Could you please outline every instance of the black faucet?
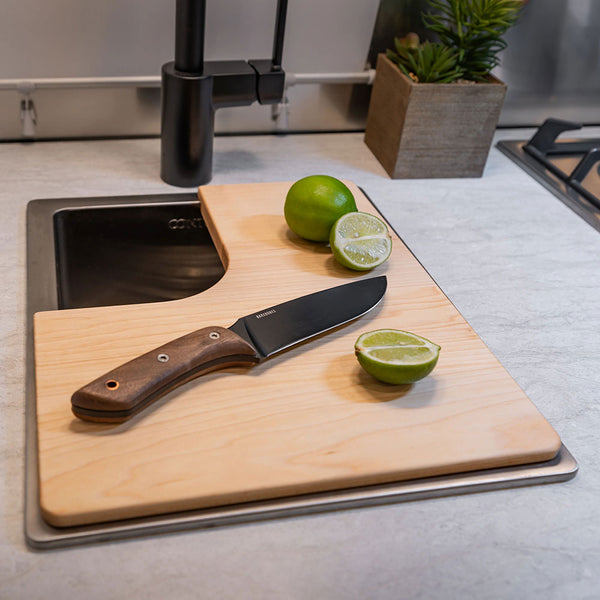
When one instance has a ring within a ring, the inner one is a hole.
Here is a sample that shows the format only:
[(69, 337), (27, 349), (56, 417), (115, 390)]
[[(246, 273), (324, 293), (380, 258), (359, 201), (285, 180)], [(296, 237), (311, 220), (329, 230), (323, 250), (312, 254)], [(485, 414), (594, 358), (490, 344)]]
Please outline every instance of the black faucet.
[(217, 61), (204, 61), (205, 0), (176, 0), (176, 23), (175, 60), (162, 66), (161, 171), (161, 179), (172, 185), (182, 187), (195, 187), (209, 182), (212, 176), (212, 157), (215, 108), (250, 105), (256, 100), (262, 104), (280, 103), (284, 95), (285, 75), (281, 65), (287, 6), (287, 0), (278, 0), (272, 59)]

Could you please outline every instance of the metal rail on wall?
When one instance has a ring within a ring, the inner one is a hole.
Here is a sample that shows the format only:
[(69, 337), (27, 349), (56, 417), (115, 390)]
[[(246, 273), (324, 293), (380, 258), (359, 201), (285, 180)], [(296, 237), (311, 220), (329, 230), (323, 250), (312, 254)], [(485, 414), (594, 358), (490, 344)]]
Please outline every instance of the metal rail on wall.
[[(15, 119), (21, 119), (21, 130), (23, 139), (36, 139), (36, 127), (38, 118), (35, 105), (35, 92), (41, 90), (92, 89), (96, 88), (113, 89), (125, 88), (138, 89), (161, 89), (161, 76), (117, 76), (110, 77), (33, 78), (29, 79), (0, 79), (0, 91), (13, 91), (17, 93), (18, 102), (15, 106)], [(285, 80), (285, 90), (298, 85), (317, 84), (325, 84), (330, 85), (341, 84), (372, 85), (375, 77), (375, 69), (369, 69), (361, 72), (304, 73), (286, 73)], [(290, 109), (289, 103), (285, 94), (282, 102), (272, 106), (273, 120), (277, 122), (277, 130), (287, 130), (287, 115)]]

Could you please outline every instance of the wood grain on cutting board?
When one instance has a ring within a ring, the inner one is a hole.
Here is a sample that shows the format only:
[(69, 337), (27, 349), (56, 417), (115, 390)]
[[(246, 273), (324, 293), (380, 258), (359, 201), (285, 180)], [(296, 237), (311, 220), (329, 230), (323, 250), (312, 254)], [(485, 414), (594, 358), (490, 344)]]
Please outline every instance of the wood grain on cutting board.
[[(356, 273), (337, 265), (326, 245), (301, 240), (288, 230), (283, 217), (283, 202), (291, 183), (279, 183), (206, 186), (199, 189), (202, 211), (227, 269), (223, 279), (207, 291), (189, 298), (161, 303), (42, 312), (36, 314), (34, 324), (41, 511), (45, 519), (54, 526), (70, 526), (337, 489), (548, 460), (558, 453), (561, 439), (395, 234), (390, 261), (372, 273)], [(388, 290), (382, 303), (364, 317), (249, 369), (235, 368), (206, 375), (184, 385), (126, 423), (114, 425), (83, 422), (71, 414), (70, 397), (75, 390), (114, 367), (179, 336), (208, 325), (230, 326), (238, 317), (296, 297), (357, 279), (382, 274), (388, 276)], [(385, 327), (410, 330), (442, 345), (438, 366), (429, 377), (411, 386), (392, 386), (378, 382), (362, 371), (353, 354), (354, 341), (364, 331)], [(349, 183), (361, 211), (377, 212), (355, 185)]]

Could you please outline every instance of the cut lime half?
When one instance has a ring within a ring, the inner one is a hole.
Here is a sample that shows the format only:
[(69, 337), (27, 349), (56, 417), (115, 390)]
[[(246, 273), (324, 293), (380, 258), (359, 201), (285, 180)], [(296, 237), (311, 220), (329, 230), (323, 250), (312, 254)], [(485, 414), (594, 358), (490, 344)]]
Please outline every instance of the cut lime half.
[(440, 346), (422, 337), (409, 332), (392, 329), (380, 329), (362, 334), (355, 343), (355, 353), (360, 364), (370, 375), (383, 382), (394, 384), (409, 384), (424, 378), (432, 372), (438, 361)]
[(333, 226), (330, 233), (330, 245), (335, 259), (341, 264), (351, 269), (361, 271), (370, 270), (386, 261), (390, 255), (392, 247), (392, 241), (386, 224), (376, 216), (362, 212), (349, 212), (338, 219)]

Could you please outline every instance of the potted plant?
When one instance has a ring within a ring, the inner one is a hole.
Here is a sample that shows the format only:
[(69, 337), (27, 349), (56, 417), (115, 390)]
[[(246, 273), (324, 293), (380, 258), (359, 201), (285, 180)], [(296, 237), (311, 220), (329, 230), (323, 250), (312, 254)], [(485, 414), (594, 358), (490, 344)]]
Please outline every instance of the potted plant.
[(437, 40), (421, 43), (415, 33), (395, 40), (395, 49), (378, 56), (374, 83), (366, 123), (365, 142), (392, 178), (477, 177), (482, 175), (506, 91), (506, 85), (491, 75), (491, 71), (499, 62), (498, 54), (507, 46), (502, 36), (517, 21), (522, 4), (521, 0), (429, 0), (429, 6), (434, 12), (422, 13), (425, 28), (437, 36)]

